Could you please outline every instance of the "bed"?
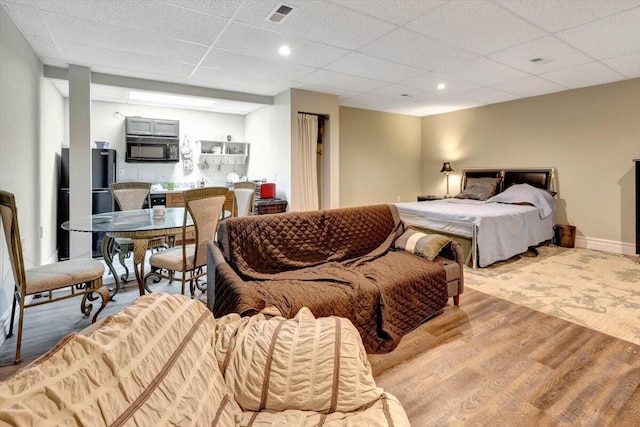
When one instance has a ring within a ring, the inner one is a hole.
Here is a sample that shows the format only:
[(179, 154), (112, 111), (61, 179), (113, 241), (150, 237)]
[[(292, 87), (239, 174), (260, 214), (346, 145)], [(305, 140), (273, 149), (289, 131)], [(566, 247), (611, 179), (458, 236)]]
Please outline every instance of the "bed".
[[(556, 181), (554, 168), (530, 168), (528, 169), (464, 169), (461, 181), (461, 192), (458, 196), (467, 198), (454, 198), (416, 202), (396, 203), (402, 219), (409, 225), (429, 231), (441, 232), (471, 240), (471, 262), (474, 268), (478, 266), (485, 267), (495, 262), (504, 260), (525, 252), (531, 247), (552, 239), (554, 233)], [(491, 197), (481, 200), (490, 190), (487, 185), (494, 186)], [(484, 186), (480, 192), (476, 191), (481, 182)]]

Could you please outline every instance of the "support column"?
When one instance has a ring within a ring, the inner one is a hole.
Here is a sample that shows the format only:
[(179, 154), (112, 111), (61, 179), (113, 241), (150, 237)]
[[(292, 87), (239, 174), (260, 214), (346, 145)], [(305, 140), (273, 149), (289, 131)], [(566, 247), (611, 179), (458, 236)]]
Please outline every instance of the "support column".
[[(91, 156), (91, 71), (89, 67), (70, 65), (68, 74), (69, 82), (69, 160), (70, 218), (75, 218), (90, 215), (92, 211), (91, 205), (92, 201)], [(70, 232), (70, 258), (91, 257), (92, 253), (91, 243), (92, 239), (91, 233)]]

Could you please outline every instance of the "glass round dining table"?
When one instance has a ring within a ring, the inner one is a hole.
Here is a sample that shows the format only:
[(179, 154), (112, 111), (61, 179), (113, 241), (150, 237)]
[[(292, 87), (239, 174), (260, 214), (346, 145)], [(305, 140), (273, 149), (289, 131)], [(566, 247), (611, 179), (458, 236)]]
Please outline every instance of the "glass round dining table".
[[(133, 210), (110, 212), (75, 218), (65, 222), (61, 226), (64, 230), (80, 232), (103, 232), (107, 233), (102, 242), (102, 251), (103, 257), (115, 279), (115, 286), (112, 296), (118, 291), (120, 285), (118, 276), (112, 263), (112, 259), (109, 248), (115, 238), (127, 238), (133, 240), (133, 261), (135, 274), (141, 296), (145, 294), (144, 276), (144, 270), (146, 253), (150, 239), (161, 237), (175, 236), (182, 233), (185, 213), (185, 208), (177, 207), (175, 208), (166, 208), (164, 217), (154, 217), (152, 209)], [(186, 232), (194, 229), (192, 220), (187, 211)]]

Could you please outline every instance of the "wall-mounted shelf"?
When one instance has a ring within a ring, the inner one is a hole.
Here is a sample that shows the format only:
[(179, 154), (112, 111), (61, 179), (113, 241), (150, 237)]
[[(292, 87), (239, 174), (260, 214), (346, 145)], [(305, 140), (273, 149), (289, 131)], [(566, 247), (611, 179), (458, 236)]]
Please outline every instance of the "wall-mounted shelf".
[(200, 140), (200, 149), (201, 163), (205, 158), (208, 163), (219, 164), (245, 164), (249, 151), (249, 142), (238, 142), (216, 141)]

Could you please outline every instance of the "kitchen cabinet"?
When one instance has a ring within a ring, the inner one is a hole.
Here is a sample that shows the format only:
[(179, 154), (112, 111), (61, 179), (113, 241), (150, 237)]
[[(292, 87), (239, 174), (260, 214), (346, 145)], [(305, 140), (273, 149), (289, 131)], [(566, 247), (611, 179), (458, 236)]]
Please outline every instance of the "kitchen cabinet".
[(204, 163), (204, 160), (212, 164), (226, 164), (230, 165), (245, 164), (249, 153), (249, 142), (237, 142), (215, 141), (200, 140), (200, 163)]
[(154, 119), (138, 117), (126, 117), (126, 135), (158, 136), (165, 137), (179, 137), (179, 121), (175, 120)]

